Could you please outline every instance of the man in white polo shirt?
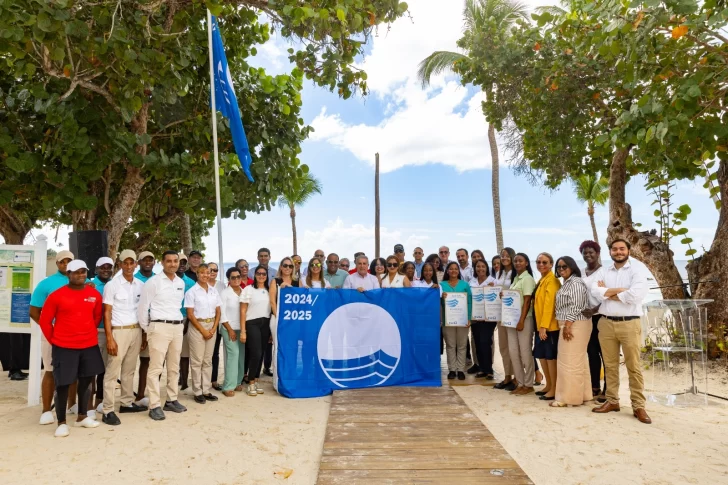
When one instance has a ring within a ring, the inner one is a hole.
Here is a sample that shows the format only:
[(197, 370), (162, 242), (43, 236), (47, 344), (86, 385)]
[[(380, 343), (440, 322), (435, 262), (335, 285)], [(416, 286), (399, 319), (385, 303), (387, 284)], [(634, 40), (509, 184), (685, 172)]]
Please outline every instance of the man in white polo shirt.
[(166, 399), (164, 410), (179, 413), (187, 410), (177, 399), (179, 387), (178, 383), (180, 359), (183, 335), (183, 323), (180, 311), (184, 299), (185, 283), (176, 274), (179, 264), (179, 254), (175, 251), (165, 251), (162, 257), (163, 272), (150, 278), (143, 288), (137, 313), (139, 323), (147, 335), (150, 360), (147, 382), (149, 393), (149, 416), (154, 420), (164, 420), (165, 416), (161, 404), (159, 379), (166, 361), (167, 377)]
[(361, 292), (380, 288), (380, 283), (376, 276), (368, 273), (369, 265), (368, 257), (361, 255), (355, 259), (356, 267), (356, 272), (348, 276), (344, 282), (343, 287), (345, 289), (355, 289)]
[(135, 370), (142, 343), (142, 331), (138, 321), (137, 311), (144, 283), (134, 276), (137, 258), (135, 252), (127, 249), (121, 252), (120, 256), (122, 276), (111, 280), (104, 288), (104, 327), (106, 339), (107, 360), (103, 386), (103, 422), (109, 425), (117, 425), (121, 422), (114, 411), (116, 382), (119, 377), (121, 382), (120, 413), (132, 413), (144, 411), (148, 408), (134, 404), (133, 383)]

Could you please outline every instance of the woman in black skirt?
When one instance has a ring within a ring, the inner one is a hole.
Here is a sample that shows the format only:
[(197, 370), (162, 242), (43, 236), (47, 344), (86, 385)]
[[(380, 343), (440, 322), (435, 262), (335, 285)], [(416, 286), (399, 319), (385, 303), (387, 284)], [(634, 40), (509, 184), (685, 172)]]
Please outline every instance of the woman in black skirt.
[(556, 391), (557, 371), (557, 356), (559, 336), (559, 328), (555, 312), (556, 296), (561, 284), (552, 271), (553, 267), (553, 257), (547, 253), (540, 253), (535, 261), (541, 277), (534, 292), (534, 317), (536, 321), (536, 328), (537, 332), (534, 345), (533, 356), (541, 361), (541, 366), (547, 382), (546, 387), (541, 391), (536, 393), (543, 400), (554, 400)]

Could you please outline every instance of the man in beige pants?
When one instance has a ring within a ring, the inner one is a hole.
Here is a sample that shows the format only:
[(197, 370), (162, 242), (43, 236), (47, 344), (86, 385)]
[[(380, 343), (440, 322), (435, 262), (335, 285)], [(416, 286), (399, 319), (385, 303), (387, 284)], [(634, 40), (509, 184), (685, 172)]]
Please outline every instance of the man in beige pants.
[(109, 425), (117, 425), (121, 422), (114, 411), (116, 382), (119, 377), (121, 382), (120, 413), (133, 413), (147, 410), (147, 408), (134, 403), (133, 386), (134, 374), (142, 343), (142, 331), (138, 321), (137, 311), (144, 284), (134, 276), (137, 257), (133, 250), (123, 250), (120, 255), (122, 273), (120, 277), (114, 278), (104, 286), (104, 323), (107, 357), (103, 386), (103, 422)]
[(220, 318), (222, 302), (217, 290), (208, 284), (210, 273), (208, 266), (203, 263), (197, 267), (197, 282), (185, 295), (185, 300), (184, 304), (189, 322), (188, 337), (190, 360), (190, 369), (192, 377), (192, 387), (195, 402), (203, 404), (207, 401), (218, 401), (217, 397), (211, 393), (212, 358), (216, 339), (216, 334)]
[(154, 420), (165, 420), (165, 414), (161, 407), (160, 386), (159, 379), (166, 361), (167, 378), (165, 410), (180, 413), (187, 410), (177, 399), (180, 356), (183, 336), (183, 323), (180, 311), (184, 297), (184, 281), (175, 274), (180, 263), (177, 251), (165, 251), (162, 257), (163, 272), (150, 278), (143, 288), (137, 312), (139, 323), (146, 333), (150, 358), (149, 368), (147, 376), (147, 385), (149, 393), (149, 416)]

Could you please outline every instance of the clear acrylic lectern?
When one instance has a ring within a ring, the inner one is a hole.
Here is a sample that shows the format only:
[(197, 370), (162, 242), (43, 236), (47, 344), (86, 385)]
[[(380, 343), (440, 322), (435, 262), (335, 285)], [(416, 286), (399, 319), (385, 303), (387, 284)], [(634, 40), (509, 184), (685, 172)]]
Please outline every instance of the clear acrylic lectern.
[(686, 407), (707, 405), (707, 304), (713, 300), (658, 300), (643, 304), (643, 329), (645, 337), (642, 359), (648, 369), (645, 373), (645, 391), (648, 400), (670, 406)]

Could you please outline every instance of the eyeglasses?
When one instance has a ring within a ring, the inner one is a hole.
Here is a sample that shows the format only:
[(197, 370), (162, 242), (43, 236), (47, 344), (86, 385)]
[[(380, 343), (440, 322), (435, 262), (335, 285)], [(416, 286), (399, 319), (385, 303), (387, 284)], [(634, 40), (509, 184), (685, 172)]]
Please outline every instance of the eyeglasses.
[(339, 261), (327, 260), (326, 263), (329, 264), (339, 264)]
[(546, 265), (551, 263), (548, 261), (536, 261), (536, 264), (539, 265)]
[(339, 266), (343, 268), (349, 268), (350, 265), (347, 263), (339, 263)]
[(323, 259), (324, 257), (324, 255), (322, 254), (315, 254), (314, 257)]
[(290, 269), (294, 268), (294, 265), (290, 264), (282, 264), (281, 267), (285, 269)]
[(249, 268), (249, 265), (245, 264), (247, 265), (241, 265), (237, 267), (240, 269), (245, 268)]
[(242, 277), (238, 275), (239, 276), (232, 276), (228, 279), (233, 280), (240, 280)]
[(322, 266), (321, 263), (313, 263), (312, 262), (311, 267), (317, 268), (320, 268)]
[(439, 251), (439, 254), (449, 254), (449, 251)]
[(568, 269), (568, 266), (564, 265), (559, 265), (555, 267), (560, 271), (562, 271)]
[(387, 267), (394, 268), (399, 266), (399, 264), (397, 263), (389, 263), (388, 262)]
[(263, 272), (256, 272), (255, 276), (261, 276), (266, 277), (267, 275), (267, 273)]

